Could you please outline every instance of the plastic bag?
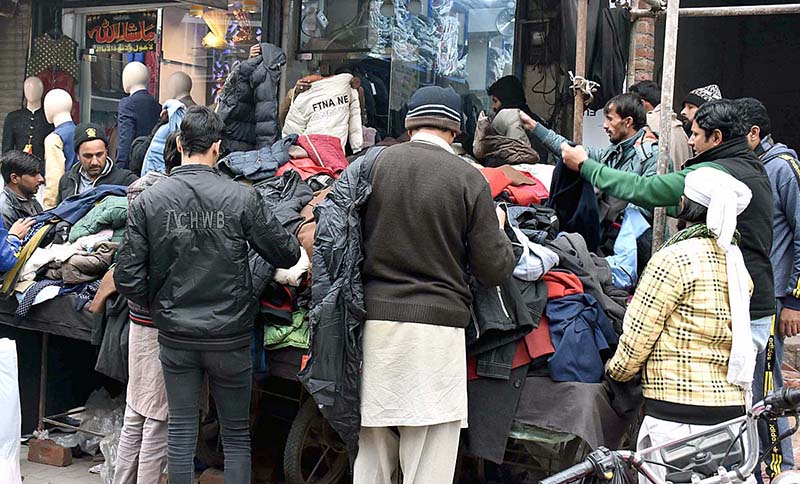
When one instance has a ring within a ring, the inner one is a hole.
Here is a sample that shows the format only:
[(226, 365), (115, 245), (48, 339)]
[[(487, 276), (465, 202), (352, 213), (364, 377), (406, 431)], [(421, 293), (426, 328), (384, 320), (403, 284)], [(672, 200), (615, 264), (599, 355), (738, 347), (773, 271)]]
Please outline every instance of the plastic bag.
[(56, 435), (49, 437), (56, 443), (67, 448), (79, 447), (84, 452), (91, 455), (96, 455), (99, 450), (105, 458), (105, 462), (99, 466), (99, 472), (105, 484), (113, 484), (115, 466), (119, 441), (124, 419), (125, 403), (121, 397), (112, 398), (104, 388), (92, 393), (86, 402), (85, 409), (81, 416), (81, 423), (80, 428), (102, 434), (104, 438), (83, 432)]
[(15, 341), (8, 339), (0, 339), (0, 483), (17, 484), (21, 483), (20, 458), (20, 448), (21, 410), (19, 397), (18, 370), (16, 347)]

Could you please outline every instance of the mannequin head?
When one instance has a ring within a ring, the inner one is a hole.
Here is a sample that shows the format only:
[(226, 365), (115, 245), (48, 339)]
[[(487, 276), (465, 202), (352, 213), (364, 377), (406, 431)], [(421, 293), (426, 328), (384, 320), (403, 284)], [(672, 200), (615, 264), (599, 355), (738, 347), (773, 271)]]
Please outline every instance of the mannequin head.
[(139, 62), (130, 62), (124, 68), (122, 76), (122, 82), (124, 91), (129, 94), (132, 94), (138, 91), (146, 89), (149, 78), (148, 68), (143, 64)]
[(192, 88), (192, 81), (190, 76), (183, 72), (176, 72), (169, 77), (168, 84), (169, 96), (173, 99), (180, 99), (187, 96), (190, 96)]
[(38, 109), (41, 107), (44, 88), (42, 81), (36, 77), (29, 77), (24, 81), (23, 88), (24, 96), (26, 100), (27, 107), (31, 109)]
[(66, 122), (71, 121), (72, 99), (70, 95), (67, 91), (60, 89), (53, 89), (46, 94), (44, 101), (44, 108), (46, 120), (50, 123), (58, 126)]

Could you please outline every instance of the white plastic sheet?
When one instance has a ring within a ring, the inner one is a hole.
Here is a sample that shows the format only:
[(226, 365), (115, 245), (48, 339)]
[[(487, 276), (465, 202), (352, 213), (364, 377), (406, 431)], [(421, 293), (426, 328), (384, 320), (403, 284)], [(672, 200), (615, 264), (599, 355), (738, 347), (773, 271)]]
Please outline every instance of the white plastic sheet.
[(17, 354), (15, 341), (8, 339), (0, 339), (0, 484), (21, 484), (20, 457), (21, 409), (19, 395)]

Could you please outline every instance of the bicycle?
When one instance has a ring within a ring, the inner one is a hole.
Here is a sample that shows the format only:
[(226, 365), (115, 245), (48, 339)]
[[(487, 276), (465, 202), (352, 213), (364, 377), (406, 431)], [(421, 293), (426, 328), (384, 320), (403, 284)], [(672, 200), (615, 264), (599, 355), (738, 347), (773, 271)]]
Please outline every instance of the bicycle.
[[(589, 454), (584, 461), (541, 481), (540, 484), (566, 484), (588, 478), (592, 478), (600, 482), (624, 483), (629, 481), (626, 475), (628, 468), (643, 476), (652, 484), (743, 484), (759, 468), (759, 464), (773, 448), (767, 449), (759, 458), (759, 440), (757, 436), (757, 424), (760, 418), (775, 418), (785, 416), (795, 416), (795, 426), (780, 436), (774, 446), (798, 430), (798, 414), (800, 410), (800, 389), (784, 389), (777, 390), (755, 405), (743, 416), (714, 426), (701, 432), (640, 451), (618, 450), (614, 451), (601, 447)], [(670, 471), (663, 480), (653, 472), (652, 466), (661, 466)], [(657, 453), (661, 456), (661, 463), (642, 457)], [(738, 425), (738, 432), (731, 430)], [(749, 437), (744, 439), (745, 431)]]

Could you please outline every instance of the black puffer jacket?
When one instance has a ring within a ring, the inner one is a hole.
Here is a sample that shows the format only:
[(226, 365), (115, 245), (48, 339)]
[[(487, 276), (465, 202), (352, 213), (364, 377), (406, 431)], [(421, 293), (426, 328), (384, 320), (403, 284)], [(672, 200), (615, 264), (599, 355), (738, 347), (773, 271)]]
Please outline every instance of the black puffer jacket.
[(363, 239), (361, 221), (361, 210), (367, 202), (372, 191), (371, 174), (374, 161), (384, 147), (375, 147), (357, 159), (344, 171), (327, 198), (315, 208), (317, 224), (312, 263), (312, 309), (310, 315), (311, 344), (308, 363), (298, 376), (317, 404), (324, 416), (341, 437), (352, 460), (357, 455), (360, 424), (360, 386), (362, 359), (361, 327), (366, 315), (361, 269), (363, 258)]
[[(270, 179), (255, 185), (255, 190), (259, 192), (262, 201), (274, 214), (277, 219), (288, 232), (294, 234), (305, 219), (299, 212), (314, 198), (313, 190), (303, 181), (298, 173), (294, 171), (288, 171), (283, 176)], [(275, 274), (275, 269), (251, 247), (249, 258), (249, 264), (253, 278), (253, 285), (256, 296), (260, 296)]]
[(280, 129), (278, 119), (278, 91), (282, 66), (286, 63), (286, 56), (277, 46), (267, 43), (261, 43), (262, 54), (241, 63), (233, 70), (226, 81), (219, 98), (217, 112), (225, 123), (226, 128), (223, 140), (223, 152), (248, 151), (270, 146), (280, 138)]
[(173, 169), (169, 178), (144, 191), (129, 207), (127, 230), (121, 246), (114, 279), (119, 292), (138, 305), (149, 307), (162, 344), (184, 349), (224, 351), (249, 346), (255, 302), (247, 252), (251, 246), (273, 267), (288, 268), (296, 264), (300, 256), (300, 247), (296, 239), (286, 232), (255, 190), (224, 178), (214, 169), (201, 165), (186, 165)]

